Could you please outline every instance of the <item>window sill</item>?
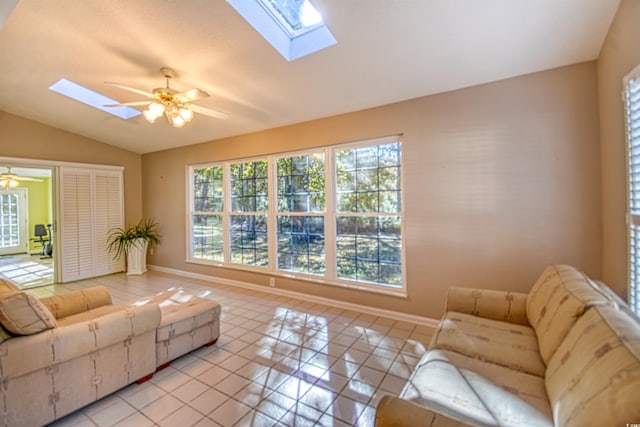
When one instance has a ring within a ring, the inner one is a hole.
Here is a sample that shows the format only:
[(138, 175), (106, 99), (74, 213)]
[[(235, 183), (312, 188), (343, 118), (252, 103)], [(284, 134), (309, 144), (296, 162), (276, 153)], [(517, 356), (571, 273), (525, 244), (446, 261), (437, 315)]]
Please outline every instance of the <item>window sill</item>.
[(249, 273), (256, 273), (272, 277), (278, 277), (321, 285), (330, 286), (390, 296), (401, 298), (407, 298), (406, 288), (395, 288), (390, 286), (335, 280), (331, 280), (316, 276), (275, 270), (266, 267), (264, 268), (238, 265), (198, 259), (185, 259), (186, 263), (220, 268), (241, 271)]

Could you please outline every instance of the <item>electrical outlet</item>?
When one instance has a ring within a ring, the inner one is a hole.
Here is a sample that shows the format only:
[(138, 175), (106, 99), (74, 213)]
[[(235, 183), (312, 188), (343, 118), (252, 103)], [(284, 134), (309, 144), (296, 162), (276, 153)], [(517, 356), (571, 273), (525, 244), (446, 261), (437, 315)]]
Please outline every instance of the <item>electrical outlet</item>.
[(270, 277), (269, 282), (269, 286), (271, 287), (275, 287), (275, 279), (274, 277)]

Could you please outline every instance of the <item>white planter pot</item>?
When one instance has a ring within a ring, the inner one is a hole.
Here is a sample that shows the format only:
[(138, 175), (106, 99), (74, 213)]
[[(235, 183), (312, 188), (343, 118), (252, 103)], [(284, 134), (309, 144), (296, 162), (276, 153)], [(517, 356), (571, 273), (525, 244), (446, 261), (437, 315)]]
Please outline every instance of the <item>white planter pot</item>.
[(129, 249), (127, 253), (127, 275), (137, 275), (145, 273), (147, 271), (146, 264), (147, 249), (148, 245), (148, 241), (144, 239), (136, 239), (133, 244)]

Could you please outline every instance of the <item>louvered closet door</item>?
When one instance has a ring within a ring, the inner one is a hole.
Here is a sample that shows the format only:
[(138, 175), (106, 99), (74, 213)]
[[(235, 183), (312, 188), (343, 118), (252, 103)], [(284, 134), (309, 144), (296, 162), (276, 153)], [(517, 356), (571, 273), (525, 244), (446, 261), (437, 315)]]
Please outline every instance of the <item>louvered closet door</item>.
[(62, 282), (84, 279), (123, 270), (123, 261), (115, 262), (106, 250), (106, 238), (111, 228), (123, 226), (123, 203), (122, 170), (115, 171), (85, 168), (60, 167), (60, 202), (59, 235), (61, 249), (60, 260)]
[(113, 254), (107, 250), (107, 242), (110, 231), (116, 228), (121, 228), (123, 223), (122, 178), (122, 172), (96, 171), (94, 174), (95, 192), (95, 219), (94, 223), (95, 227), (96, 265), (96, 275), (102, 275), (124, 270), (124, 259), (113, 260)]

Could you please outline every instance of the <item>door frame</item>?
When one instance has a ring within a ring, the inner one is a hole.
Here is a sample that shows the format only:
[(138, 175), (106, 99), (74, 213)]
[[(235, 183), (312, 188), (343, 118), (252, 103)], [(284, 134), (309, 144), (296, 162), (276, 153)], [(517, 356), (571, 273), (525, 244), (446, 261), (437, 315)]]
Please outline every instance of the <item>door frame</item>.
[(53, 240), (53, 267), (54, 271), (53, 278), (53, 283), (59, 283), (59, 261), (60, 257), (56, 254), (60, 254), (59, 249), (59, 243), (57, 237), (56, 227), (58, 211), (58, 190), (57, 186), (58, 178), (58, 162), (52, 161), (33, 159), (5, 157), (0, 156), (0, 163), (3, 166), (39, 169), (47, 169), (51, 170), (51, 187), (49, 195), (50, 199), (50, 214), (52, 227), (51, 230), (51, 236)]

